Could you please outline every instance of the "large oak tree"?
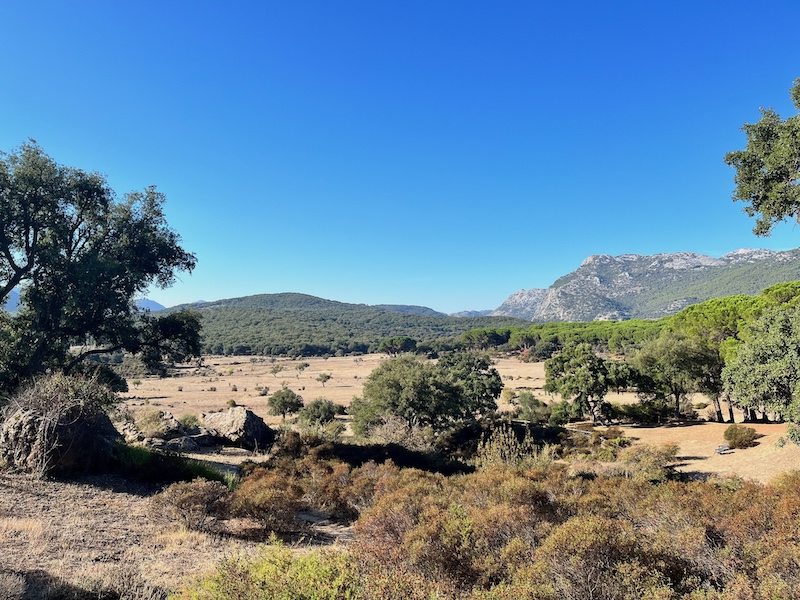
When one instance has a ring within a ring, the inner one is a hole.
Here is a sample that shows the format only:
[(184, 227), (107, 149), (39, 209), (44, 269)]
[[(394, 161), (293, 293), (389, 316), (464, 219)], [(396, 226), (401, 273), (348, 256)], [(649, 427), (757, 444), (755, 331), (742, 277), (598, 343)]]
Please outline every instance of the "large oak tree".
[(199, 321), (194, 314), (180, 312), (157, 317), (137, 309), (134, 301), (154, 285), (165, 287), (173, 283), (177, 272), (193, 270), (196, 258), (180, 246), (180, 236), (168, 227), (163, 212), (164, 196), (153, 187), (128, 194), (120, 201), (102, 175), (58, 164), (37, 145), (30, 142), (9, 153), (0, 155), (0, 305), (4, 305), (14, 289), (20, 291), (21, 305), (14, 314), (0, 311), (0, 388), (10, 389), (26, 378), (45, 371), (74, 371), (90, 356), (122, 350), (140, 354), (149, 363), (180, 360), (199, 354)]

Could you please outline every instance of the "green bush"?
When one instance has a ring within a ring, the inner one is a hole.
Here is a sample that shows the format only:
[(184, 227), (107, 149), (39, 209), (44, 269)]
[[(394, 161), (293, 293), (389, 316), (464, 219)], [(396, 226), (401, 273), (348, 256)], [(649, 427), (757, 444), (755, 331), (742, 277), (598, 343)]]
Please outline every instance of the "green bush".
[(273, 545), (263, 546), (255, 557), (236, 556), (225, 559), (217, 567), (216, 572), (194, 586), (175, 595), (175, 600), (248, 600), (258, 598), (270, 598), (286, 600), (345, 600), (359, 597), (359, 580), (355, 563), (350, 554), (336, 551), (317, 551), (299, 556), (273, 540)]
[(787, 437), (790, 441), (796, 445), (800, 445), (800, 426), (794, 424), (790, 424), (787, 429)]
[(182, 457), (178, 455), (164, 453), (144, 447), (118, 444), (114, 453), (116, 470), (121, 474), (149, 482), (162, 483), (172, 483), (180, 481), (190, 481), (199, 477), (228, 484), (228, 479), (225, 475), (206, 462)]
[(196, 429), (200, 424), (199, 418), (195, 414), (187, 413), (180, 416), (178, 420), (183, 426), (187, 430)]
[(746, 448), (755, 445), (755, 441), (759, 436), (754, 428), (744, 426), (733, 423), (724, 430), (724, 438), (728, 443), (729, 448), (733, 449), (740, 448)]
[(318, 398), (313, 400), (303, 407), (299, 412), (299, 416), (300, 420), (310, 424), (318, 424), (322, 425), (333, 421), (337, 413), (337, 407), (332, 401), (324, 398)]

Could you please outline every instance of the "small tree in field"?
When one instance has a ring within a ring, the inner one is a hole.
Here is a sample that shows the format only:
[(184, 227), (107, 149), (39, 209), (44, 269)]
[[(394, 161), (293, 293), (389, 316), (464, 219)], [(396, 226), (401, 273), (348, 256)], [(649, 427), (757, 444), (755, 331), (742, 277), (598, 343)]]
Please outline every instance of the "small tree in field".
[(302, 397), (292, 390), (286, 387), (284, 387), (272, 395), (268, 400), (269, 413), (276, 416), (280, 415), (285, 422), (286, 415), (295, 413), (302, 409), (304, 404)]
[(332, 375), (328, 373), (320, 373), (316, 379), (318, 381), (322, 384), (323, 387), (325, 387), (325, 383), (331, 379)]

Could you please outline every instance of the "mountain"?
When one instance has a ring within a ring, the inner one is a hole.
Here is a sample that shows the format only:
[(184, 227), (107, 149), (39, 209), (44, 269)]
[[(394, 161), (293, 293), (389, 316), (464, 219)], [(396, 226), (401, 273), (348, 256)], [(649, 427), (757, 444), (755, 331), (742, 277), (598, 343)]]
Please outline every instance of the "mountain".
[(587, 258), (575, 271), (558, 279), (546, 290), (523, 290), (512, 295), (491, 314), (517, 317), (537, 321), (574, 321), (648, 319), (674, 314), (687, 306), (713, 298), (738, 294), (754, 295), (772, 284), (800, 279), (800, 249), (779, 252), (761, 249), (741, 249), (718, 258), (689, 252), (656, 254), (648, 256), (628, 254), (618, 256), (594, 255)]
[(297, 293), (259, 294), (258, 295), (177, 306), (166, 310), (171, 311), (187, 308), (199, 312), (202, 321), (205, 353), (261, 354), (278, 355), (326, 355), (375, 351), (380, 342), (389, 337), (407, 335), (421, 342), (433, 343), (437, 340), (455, 338), (475, 328), (526, 326), (526, 321), (510, 317), (479, 317), (467, 318), (451, 317), (423, 307), (410, 307), (399, 305), (370, 306), (363, 304), (349, 304)]
[(12, 290), (7, 298), (5, 306), (5, 310), (10, 313), (14, 312), (18, 309), (20, 300), (20, 296), (18, 290)]
[(466, 310), (461, 312), (452, 313), (448, 316), (461, 318), (466, 317), (482, 317), (491, 315), (493, 311), (491, 310)]
[(425, 316), (442, 317), (447, 317), (447, 314), (439, 312), (427, 307), (408, 305), (387, 305), (384, 304), (380, 305), (373, 305), (374, 308), (395, 312)]
[(145, 298), (137, 301), (136, 300), (136, 304), (139, 309), (153, 311), (153, 312), (165, 309), (165, 307), (159, 303), (149, 299)]
[(544, 300), (547, 292), (545, 289), (532, 289), (528, 290), (521, 290), (513, 294), (506, 299), (501, 306), (489, 313), (494, 316), (513, 316), (529, 320), (533, 320), (539, 307)]

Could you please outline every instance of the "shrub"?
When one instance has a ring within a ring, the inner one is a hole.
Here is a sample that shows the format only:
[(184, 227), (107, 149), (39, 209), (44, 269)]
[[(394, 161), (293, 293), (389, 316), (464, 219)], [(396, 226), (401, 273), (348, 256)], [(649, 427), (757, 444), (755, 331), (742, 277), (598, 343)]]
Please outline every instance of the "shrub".
[(136, 426), (145, 438), (163, 438), (167, 431), (167, 423), (164, 417), (164, 412), (154, 408), (141, 411), (135, 415)]
[(115, 448), (114, 457), (114, 466), (121, 474), (149, 482), (164, 483), (172, 483), (180, 481), (190, 481), (199, 477), (210, 480), (226, 483), (226, 476), (208, 463), (171, 454), (166, 454), (144, 447), (120, 444)]
[(37, 380), (11, 397), (0, 421), (0, 462), (42, 476), (58, 471), (65, 472), (105, 468), (110, 460), (117, 434), (107, 414), (116, 401), (116, 396), (111, 390), (93, 378), (58, 375), (52, 375)]
[(300, 410), (299, 415), (300, 420), (308, 423), (323, 424), (333, 421), (337, 413), (336, 405), (330, 400), (323, 398), (317, 398), (309, 403)]
[(745, 448), (753, 446), (758, 435), (754, 428), (744, 426), (733, 423), (724, 430), (724, 438), (728, 443), (729, 448), (733, 449), (740, 448)]
[(180, 416), (178, 420), (183, 426), (187, 430), (196, 429), (200, 424), (199, 418), (194, 414), (187, 413)]
[(231, 509), (234, 515), (255, 519), (266, 532), (287, 532), (299, 528), (294, 516), (302, 507), (303, 489), (292, 476), (259, 468), (245, 478), (234, 492), (231, 499)]
[(527, 430), (522, 440), (519, 439), (513, 429), (507, 426), (500, 426), (492, 431), (490, 435), (486, 437), (479, 443), (475, 459), (477, 469), (488, 469), (497, 467), (501, 465), (516, 467), (521, 466), (537, 454), (538, 450)]
[(216, 572), (202, 580), (194, 586), (173, 596), (178, 600), (209, 600), (213, 599), (242, 600), (254, 598), (341, 600), (362, 597), (359, 593), (359, 579), (355, 562), (349, 553), (332, 551), (317, 551), (298, 556), (282, 545), (274, 543), (268, 546), (263, 546), (255, 557), (236, 556), (225, 559), (216, 567)]
[(796, 445), (800, 445), (800, 426), (794, 424), (790, 424), (787, 429), (787, 437), (790, 441)]
[(519, 394), (517, 401), (521, 409), (518, 418), (529, 421), (534, 424), (547, 423), (551, 420), (552, 408), (534, 396), (534, 394), (528, 391), (524, 391)]
[(221, 515), (223, 508), (223, 501), (229, 493), (228, 488), (220, 482), (197, 478), (189, 482), (173, 483), (151, 499), (151, 508), (155, 518), (177, 521), (187, 529), (199, 531), (208, 531), (215, 518)]
[(421, 452), (430, 452), (434, 447), (434, 434), (431, 428), (413, 424), (408, 424), (403, 418), (388, 414), (382, 418), (380, 422), (370, 427), (368, 435), (373, 442), (381, 444), (394, 444), (410, 450)]
[(619, 456), (619, 461), (622, 475), (635, 480), (655, 482), (662, 482), (667, 480), (672, 476), (673, 470), (671, 466), (675, 461), (678, 450), (677, 444), (665, 444), (660, 446), (646, 445), (637, 445), (623, 450)]

